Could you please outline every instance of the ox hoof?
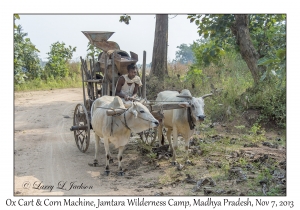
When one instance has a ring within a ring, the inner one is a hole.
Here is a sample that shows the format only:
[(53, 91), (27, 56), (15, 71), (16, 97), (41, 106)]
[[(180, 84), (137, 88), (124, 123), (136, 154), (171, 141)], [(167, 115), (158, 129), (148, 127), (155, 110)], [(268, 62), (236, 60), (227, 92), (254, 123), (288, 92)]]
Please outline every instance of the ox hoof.
[(176, 166), (178, 164), (176, 163), (178, 162), (175, 161), (171, 162), (172, 167), (173, 166)]
[(118, 174), (118, 176), (124, 176), (125, 173), (123, 171), (119, 171)]
[(97, 160), (93, 160), (95, 161), (92, 163), (88, 163), (89, 166), (95, 167), (99, 167), (101, 165), (99, 165)]
[(165, 155), (168, 159), (169, 158), (173, 156), (173, 153), (166, 152)]
[(108, 170), (107, 171), (106, 169), (105, 174), (107, 177), (110, 173), (110, 171)]
[(114, 163), (113, 159), (111, 159), (113, 158), (109, 159), (109, 163), (112, 164), (110, 163)]
[(192, 163), (192, 161), (188, 160), (184, 162), (188, 165), (196, 165)]

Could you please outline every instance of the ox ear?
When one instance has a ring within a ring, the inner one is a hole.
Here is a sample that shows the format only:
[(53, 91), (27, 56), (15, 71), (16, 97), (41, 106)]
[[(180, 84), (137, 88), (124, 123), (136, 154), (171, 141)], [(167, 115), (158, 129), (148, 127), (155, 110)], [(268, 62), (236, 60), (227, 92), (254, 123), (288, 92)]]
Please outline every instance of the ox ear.
[(137, 112), (138, 111), (134, 110), (130, 112), (135, 116), (136, 119), (138, 114)]
[(203, 100), (205, 98), (213, 95), (211, 92), (210, 94), (206, 94), (202, 96)]
[(185, 102), (181, 102), (183, 103), (179, 103), (178, 105), (184, 108), (190, 107), (189, 103)]

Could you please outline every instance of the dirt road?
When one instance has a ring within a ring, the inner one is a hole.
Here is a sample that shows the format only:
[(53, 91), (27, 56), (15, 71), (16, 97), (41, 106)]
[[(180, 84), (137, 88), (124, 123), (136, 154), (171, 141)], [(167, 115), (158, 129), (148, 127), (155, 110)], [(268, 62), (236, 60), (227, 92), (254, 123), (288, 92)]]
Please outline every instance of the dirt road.
[[(124, 177), (119, 177), (113, 172), (117, 170), (117, 150), (112, 146), (112, 153), (115, 160), (111, 167), (112, 172), (110, 176), (104, 176), (104, 158), (100, 160), (101, 167), (91, 167), (87, 164), (94, 161), (94, 138), (93, 131), (91, 131), (91, 139), (89, 148), (86, 153), (81, 153), (76, 146), (73, 133), (69, 130), (72, 125), (72, 121), (74, 109), (77, 103), (82, 103), (82, 88), (68, 89), (15, 93), (15, 127), (14, 150), (14, 173), (15, 177), (14, 190), (14, 195), (152, 195), (159, 193), (160, 189), (144, 188), (145, 185), (151, 184), (151, 181), (156, 180), (160, 171), (153, 171), (149, 175), (150, 166), (140, 158), (136, 160), (138, 156), (136, 149), (133, 145), (129, 144), (124, 153), (124, 165), (127, 170)], [(101, 143), (101, 153), (104, 157), (104, 148)], [(165, 193), (170, 190), (164, 188)], [(138, 166), (140, 170), (135, 170)]]

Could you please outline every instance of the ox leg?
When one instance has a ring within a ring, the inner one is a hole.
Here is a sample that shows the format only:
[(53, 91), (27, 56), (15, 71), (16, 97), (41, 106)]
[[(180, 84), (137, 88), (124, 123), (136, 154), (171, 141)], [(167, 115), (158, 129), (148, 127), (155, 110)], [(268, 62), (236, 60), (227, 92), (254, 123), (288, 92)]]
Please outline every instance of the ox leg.
[(118, 174), (119, 176), (123, 176), (124, 174), (122, 167), (122, 158), (123, 160), (122, 155), (125, 147), (124, 146), (120, 146), (119, 148), (118, 159), (118, 170), (119, 170)]
[(178, 149), (178, 133), (177, 128), (175, 125), (173, 128), (173, 136), (174, 148), (175, 150)]
[(158, 135), (157, 133), (158, 136), (159, 146), (162, 146), (162, 139), (163, 131), (162, 133), (163, 126), (161, 125), (159, 125), (157, 129), (158, 133), (157, 131)]
[(95, 152), (94, 161), (93, 163), (89, 163), (89, 165), (95, 167), (99, 167), (98, 159), (99, 151), (99, 144), (100, 138), (96, 133), (95, 136)]
[(185, 156), (186, 162), (185, 160), (186, 164), (192, 164), (192, 163), (189, 159), (189, 155), (188, 151), (189, 147), (189, 138), (185, 138), (185, 144), (186, 158)]
[(172, 152), (172, 160), (171, 164), (174, 165), (176, 165), (176, 152), (172, 144), (171, 133), (172, 135), (172, 129), (168, 128), (167, 133), (167, 138), (169, 143), (171, 154)]
[(174, 152), (174, 148), (173, 148), (171, 136), (172, 132), (172, 129), (169, 128), (167, 131), (167, 139), (169, 143), (170, 151), (172, 154)]
[(109, 142), (108, 138), (104, 138), (104, 143), (106, 155), (106, 164), (105, 171), (106, 175), (109, 175), (110, 171), (109, 169), (109, 165), (111, 157), (111, 154), (109, 148)]

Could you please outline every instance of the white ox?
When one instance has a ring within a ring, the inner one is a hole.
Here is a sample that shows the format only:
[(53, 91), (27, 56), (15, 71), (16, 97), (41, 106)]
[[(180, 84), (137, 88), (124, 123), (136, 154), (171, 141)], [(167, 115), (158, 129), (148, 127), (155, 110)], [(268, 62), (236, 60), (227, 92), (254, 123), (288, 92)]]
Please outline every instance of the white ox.
[(116, 97), (110, 96), (103, 96), (94, 101), (91, 111), (92, 118), (91, 122), (93, 129), (95, 133), (95, 156), (94, 165), (98, 164), (99, 142), (102, 137), (104, 141), (105, 150), (106, 154), (106, 174), (109, 175), (109, 163), (111, 159), (111, 154), (109, 150), (109, 143), (113, 143), (115, 147), (119, 149), (118, 157), (118, 165), (119, 175), (123, 175), (122, 165), (121, 164), (123, 151), (130, 138), (131, 132), (137, 133), (141, 132), (150, 128), (157, 127), (159, 123), (144, 105), (138, 102), (133, 102), (131, 106), (123, 113), (119, 115), (112, 116), (108, 116), (106, 113), (107, 110), (112, 107), (116, 108), (116, 104), (120, 104), (118, 108), (125, 108), (121, 99), (117, 95)]
[[(189, 163), (188, 155), (189, 141), (190, 137), (194, 134), (194, 127), (192, 130), (188, 120), (188, 106), (191, 111), (190, 115), (194, 125), (195, 123), (203, 121), (205, 117), (204, 108), (204, 98), (213, 94), (207, 94), (203, 96), (198, 98), (192, 97), (190, 91), (186, 89), (183, 89), (180, 94), (176, 91), (163, 91), (158, 94), (156, 101), (160, 104), (169, 104), (174, 101), (184, 108), (180, 109), (164, 110), (164, 116), (163, 123), (159, 124), (158, 131), (159, 144), (161, 145), (162, 137), (162, 132), (163, 126), (167, 128), (167, 139), (168, 139), (171, 151), (173, 153), (172, 160), (172, 164), (176, 165), (176, 153), (175, 151), (178, 147), (178, 134), (181, 134), (185, 142), (186, 158), (186, 162)], [(171, 138), (173, 132), (173, 136), (174, 146), (172, 145)]]

